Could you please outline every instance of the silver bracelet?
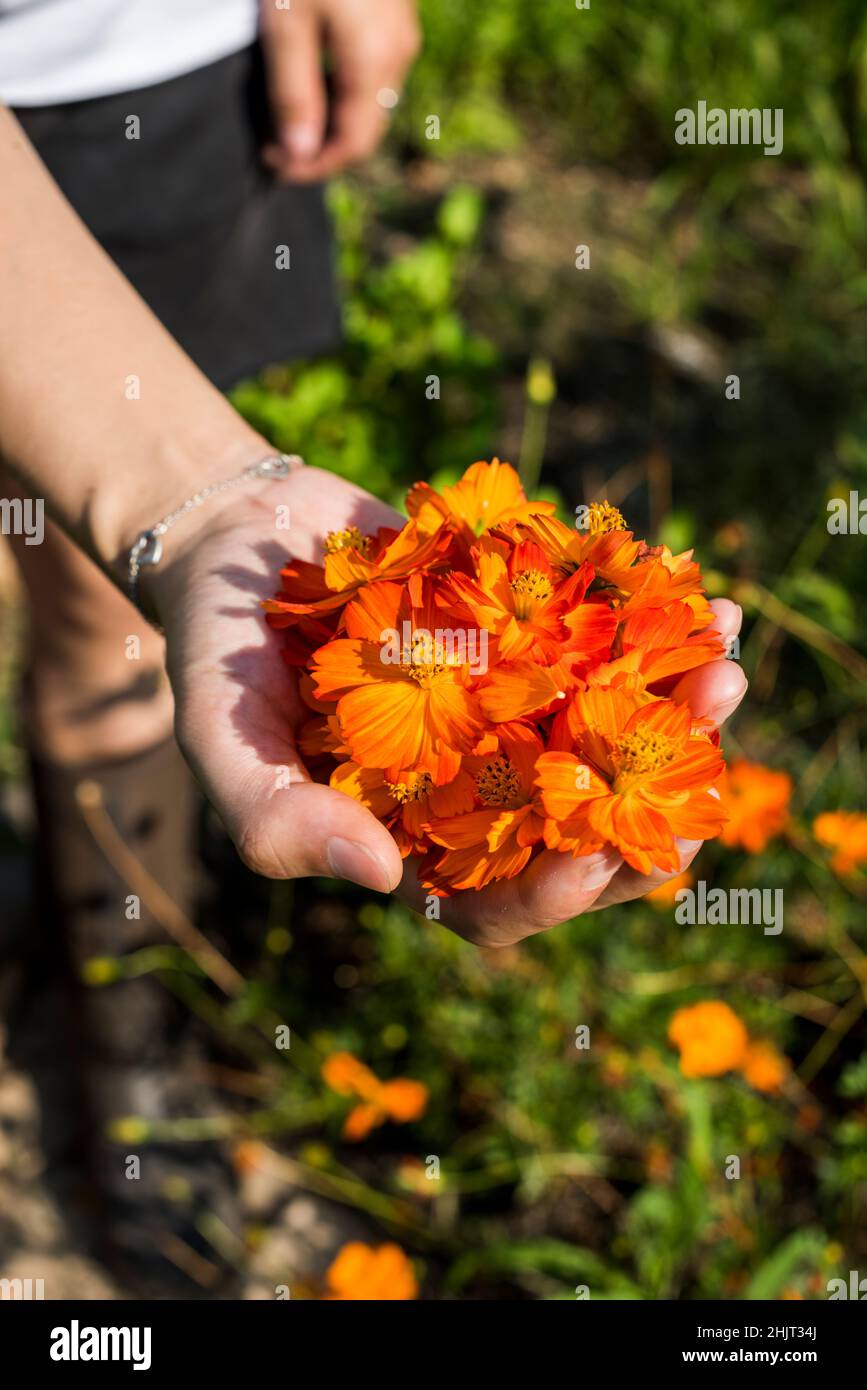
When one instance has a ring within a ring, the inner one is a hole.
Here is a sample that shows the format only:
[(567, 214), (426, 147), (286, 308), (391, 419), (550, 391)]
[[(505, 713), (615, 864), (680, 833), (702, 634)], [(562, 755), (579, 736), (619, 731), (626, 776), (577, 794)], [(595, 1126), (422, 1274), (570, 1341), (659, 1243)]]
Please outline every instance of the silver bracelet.
[(305, 464), (300, 455), (273, 454), (249, 466), (238, 474), (216, 483), (211, 484), (196, 493), (149, 529), (140, 533), (129, 551), (127, 565), (127, 594), (131, 602), (142, 612), (139, 590), (140, 571), (144, 566), (156, 566), (161, 560), (163, 551), (162, 538), (179, 519), (212, 497), (228, 489), (258, 478), (279, 479), (287, 477), (291, 468)]

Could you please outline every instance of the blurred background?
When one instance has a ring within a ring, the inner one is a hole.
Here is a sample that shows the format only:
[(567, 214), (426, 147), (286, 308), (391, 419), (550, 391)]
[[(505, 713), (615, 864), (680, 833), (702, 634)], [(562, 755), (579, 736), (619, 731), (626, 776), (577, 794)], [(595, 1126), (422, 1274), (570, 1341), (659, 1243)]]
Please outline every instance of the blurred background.
[[(861, 606), (866, 594), (864, 537), (829, 533), (827, 501), (867, 489), (867, 14), (855, 0), (797, 11), (781, 0), (659, 1), (649, 9), (576, 8), (573, 0), (421, 0), (426, 46), (398, 109), (385, 153), (331, 190), (345, 300), (345, 347), (338, 356), (272, 370), (232, 393), (237, 407), (274, 441), (398, 504), (411, 481), (452, 482), (470, 462), (496, 454), (518, 465), (529, 490), (558, 500), (567, 521), (580, 503), (607, 497), (648, 540), (698, 552), (712, 596), (732, 597), (746, 615), (739, 652), (752, 692), (722, 741), (730, 762), (731, 831), (702, 851), (691, 872), (712, 886), (783, 889), (785, 927), (677, 925), (671, 894), (582, 918), (507, 951), (482, 953), (393, 902), (327, 880), (272, 885), (244, 876), (212, 826), (206, 868), (220, 886), (200, 924), (241, 971), (208, 979), (177, 944), (90, 964), (92, 989), (123, 973), (154, 971), (199, 1022), (216, 1109), (156, 1136), (134, 1117), (118, 1117), (118, 1145), (220, 1137), (243, 1183), (246, 1223), (241, 1242), (210, 1232), (241, 1272), (244, 1297), (320, 1296), (524, 1299), (591, 1298), (826, 1298), (828, 1280), (867, 1267), (867, 844), (862, 747), (867, 668)], [(41, 1119), (32, 1067), (0, 1062), (0, 1274), (50, 1271), (71, 1297), (117, 1293), (64, 1220), (51, 1184), (47, 1134), (63, 1109), (59, 1089)], [(22, 987), (21, 948), (27, 937), (31, 816), (13, 697), (24, 616), (7, 555), (0, 570), (0, 894), (0, 1013), (12, 1018)], [(675, 110), (697, 106), (782, 108), (786, 141), (778, 158), (754, 146), (676, 145)], [(738, 1019), (758, 1047), (753, 1067), (697, 1077), (668, 1032), (678, 1012), (711, 1001), (721, 1044)], [(397, 1245), (385, 1264), (334, 1262), (342, 1244)], [(44, 1072), (60, 1064), (46, 1016), (28, 1024)], [(356, 1103), (365, 1097), (378, 1113), (367, 1133)], [(291, 1049), (273, 1047), (278, 1024), (291, 1027)], [(373, 1079), (421, 1084), (382, 1092)], [(725, 1176), (730, 1155), (740, 1158), (740, 1179)]]

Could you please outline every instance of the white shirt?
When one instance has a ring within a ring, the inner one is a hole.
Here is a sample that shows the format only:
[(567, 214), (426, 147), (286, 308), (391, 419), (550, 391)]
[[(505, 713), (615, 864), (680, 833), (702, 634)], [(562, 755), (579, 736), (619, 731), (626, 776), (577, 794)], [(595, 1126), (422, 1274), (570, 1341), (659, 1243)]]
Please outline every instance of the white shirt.
[(257, 0), (0, 0), (0, 101), (19, 106), (51, 105), (134, 90), (192, 71), (249, 46), (257, 31)]

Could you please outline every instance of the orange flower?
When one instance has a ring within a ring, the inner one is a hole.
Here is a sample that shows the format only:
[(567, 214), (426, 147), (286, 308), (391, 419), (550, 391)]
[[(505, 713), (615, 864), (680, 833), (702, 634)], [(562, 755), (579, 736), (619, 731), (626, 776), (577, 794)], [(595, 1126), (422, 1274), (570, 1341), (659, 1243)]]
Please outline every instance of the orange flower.
[(576, 690), (584, 688), (585, 682), (574, 670), (572, 663), (564, 659), (543, 667), (529, 658), (522, 658), (513, 663), (494, 668), (478, 683), (476, 691), (483, 714), (494, 725), (532, 717), (536, 721), (544, 719), (553, 712), (561, 710), (567, 697)]
[(568, 641), (560, 645), (560, 659), (540, 667), (525, 659), (505, 667), (494, 667), (478, 687), (483, 712), (493, 721), (543, 716), (563, 710), (562, 701), (583, 685), (615, 686), (646, 701), (668, 693), (684, 672), (724, 657), (723, 642), (717, 633), (699, 627), (692, 607), (679, 599), (668, 606), (636, 611), (623, 623), (617, 611), (601, 603), (581, 602), (564, 613), (563, 619), (570, 632)]
[(769, 1041), (759, 1040), (749, 1042), (743, 1062), (739, 1065), (746, 1081), (755, 1089), (764, 1093), (773, 1093), (779, 1091), (788, 1073), (788, 1061)]
[(653, 548), (643, 544), (637, 565), (630, 572), (624, 587), (631, 596), (625, 606), (625, 611), (631, 614), (644, 608), (665, 606), (676, 601), (685, 601), (693, 608), (699, 625), (704, 626), (712, 621), (713, 614), (704, 595), (700, 568), (693, 558), (692, 549), (675, 556), (664, 544)]
[(380, 528), (375, 537), (363, 535), (354, 525), (342, 531), (328, 533), (324, 540), (325, 557), (323, 566), (292, 559), (281, 572), (283, 588), (277, 598), (262, 603), (270, 625), (277, 628), (291, 626), (305, 616), (324, 618), (343, 607), (350, 598), (363, 587), (374, 582), (403, 580), (416, 570), (433, 568), (444, 561), (449, 542), (449, 536), (423, 535), (416, 523), (410, 521), (398, 531), (391, 528)]
[(668, 1030), (668, 1037), (680, 1050), (680, 1071), (687, 1077), (715, 1077), (742, 1065), (744, 1061), (748, 1044), (748, 1034), (743, 1022), (726, 1003), (719, 1001), (705, 1001), (678, 1010), (671, 1019)]
[(373, 1247), (357, 1241), (344, 1245), (326, 1272), (325, 1279), (328, 1291), (323, 1297), (327, 1300), (385, 1301), (412, 1300), (418, 1297), (419, 1287), (411, 1262), (397, 1244), (389, 1243)]
[(597, 585), (624, 592), (630, 572), (642, 551), (642, 544), (634, 540), (621, 514), (606, 503), (591, 505), (587, 510), (586, 525), (580, 530), (566, 525), (554, 516), (535, 515), (523, 521), (501, 523), (498, 533), (513, 541), (532, 540), (541, 547), (552, 567), (564, 578), (588, 562), (593, 567)]
[(813, 832), (818, 842), (835, 851), (830, 860), (831, 867), (837, 874), (846, 875), (853, 873), (855, 869), (867, 862), (867, 816), (856, 812), (825, 812), (814, 819)]
[[(613, 661), (607, 669), (616, 675), (619, 671), (640, 673), (644, 688), (655, 688), (656, 693), (666, 693), (680, 675), (701, 665), (723, 658), (725, 654), (723, 642), (717, 633), (708, 629), (707, 623), (697, 618), (694, 608), (686, 601), (678, 599), (663, 606), (629, 612), (618, 633), (618, 643), (621, 656)], [(616, 683), (609, 678), (605, 683)]]
[(344, 1123), (343, 1137), (351, 1141), (361, 1141), (374, 1129), (389, 1119), (396, 1123), (408, 1123), (418, 1119), (425, 1113), (429, 1094), (428, 1089), (423, 1083), (407, 1078), (399, 1078), (386, 1082), (381, 1082), (366, 1065), (350, 1053), (335, 1053), (322, 1064), (322, 1076), (326, 1083), (341, 1096), (359, 1096), (360, 1102), (349, 1113)]
[[(362, 591), (346, 608), (345, 619), (349, 637), (330, 642), (316, 653), (311, 664), (319, 700), (335, 701), (340, 730), (356, 764), (385, 770), (388, 780), (396, 784), (407, 769), (429, 773), (436, 784), (444, 784), (456, 777), (462, 755), (471, 751), (484, 727), (477, 697), (472, 693), (470, 664), (458, 646), (446, 647), (436, 636), (437, 632), (454, 633), (459, 624), (438, 601), (441, 591), (434, 581), (415, 574), (405, 586), (381, 583)], [(410, 644), (404, 642), (402, 633), (410, 632)]]
[(514, 546), (487, 535), (472, 552), (476, 576), (454, 575), (449, 582), (459, 612), (497, 637), (496, 659), (509, 662), (532, 651), (534, 660), (551, 661), (570, 646), (597, 652), (610, 646), (616, 627), (616, 618), (600, 604), (581, 604), (593, 576), (592, 568), (584, 565), (563, 581), (556, 575), (540, 547), (529, 541)]
[(694, 881), (694, 876), (686, 870), (661, 884), (646, 895), (646, 901), (661, 909), (672, 907), (676, 902), (676, 895), (680, 890), (691, 887)]
[(537, 760), (537, 782), (546, 814), (545, 843), (550, 847), (582, 856), (612, 844), (632, 868), (645, 875), (654, 867), (673, 873), (681, 869), (676, 837), (706, 838), (717, 834), (724, 817), (719, 801), (708, 791), (723, 769), (719, 751), (706, 737), (693, 737), (689, 708), (661, 699), (646, 705), (616, 689), (593, 688), (576, 695), (573, 705), (574, 752), (547, 752)]
[(500, 726), (496, 751), (464, 759), (463, 769), (472, 777), (476, 810), (448, 817), (432, 816), (428, 830), (429, 840), (446, 851), (440, 855), (434, 852), (418, 872), (422, 883), (437, 892), (481, 887), (498, 879), (514, 877), (528, 863), (534, 847), (541, 842), (545, 824), (533, 785), (536, 762), (544, 747), (537, 733), (521, 724)]
[(364, 768), (351, 761), (338, 765), (330, 777), (330, 785), (361, 802), (390, 829), (404, 857), (413, 852), (422, 852), (424, 836), (433, 816), (447, 817), (464, 813), (472, 809), (474, 801), (472, 778), (463, 766), (453, 781), (437, 788), (429, 772), (403, 771), (391, 782), (380, 769)]
[(409, 491), (406, 501), (408, 513), (418, 524), (421, 535), (434, 534), (445, 524), (467, 545), (483, 532), (504, 521), (551, 513), (555, 510), (554, 503), (527, 500), (517, 472), (507, 463), (495, 458), (490, 463), (483, 461), (472, 464), (457, 484), (443, 488), (441, 495), (425, 483), (417, 483)]
[(739, 759), (731, 764), (721, 782), (720, 791), (728, 820), (721, 834), (722, 843), (730, 847), (741, 846), (750, 853), (761, 853), (770, 841), (782, 832), (788, 819), (788, 811), (792, 790), (792, 780), (786, 772), (773, 770), (761, 764)]

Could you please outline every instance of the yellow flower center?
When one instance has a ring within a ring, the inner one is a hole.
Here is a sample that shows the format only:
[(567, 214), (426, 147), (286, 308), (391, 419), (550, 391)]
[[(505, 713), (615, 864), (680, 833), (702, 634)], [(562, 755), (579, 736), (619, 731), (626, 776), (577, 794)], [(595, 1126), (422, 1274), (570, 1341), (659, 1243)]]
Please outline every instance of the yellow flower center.
[(621, 512), (606, 501), (601, 503), (593, 503), (589, 505), (584, 529), (591, 535), (600, 535), (608, 532), (627, 529), (627, 524)]
[(549, 578), (536, 568), (519, 572), (511, 581), (511, 588), (515, 596), (515, 616), (520, 619), (525, 619), (531, 616), (537, 605), (548, 599), (553, 591), (553, 586)]
[(426, 665), (402, 664), (401, 671), (423, 688), (428, 687), (449, 669), (445, 664), (433, 664)]
[(429, 634), (413, 636), (409, 650), (404, 646), (403, 653), (404, 659), (401, 663), (401, 671), (422, 686), (428, 686), (435, 679), (459, 663), (447, 660), (447, 654), (439, 643)]
[(636, 779), (655, 772), (673, 760), (679, 752), (679, 745), (677, 740), (659, 731), (645, 728), (641, 728), (620, 735), (612, 747), (611, 755), (616, 771), (615, 790), (623, 791)]
[(432, 775), (426, 772), (411, 774), (409, 782), (393, 783), (386, 782), (386, 789), (399, 804), (403, 805), (409, 802), (418, 801), (428, 794), (432, 787)]
[(350, 526), (344, 529), (327, 532), (324, 538), (324, 547), (326, 554), (333, 554), (342, 550), (351, 549), (359, 551), (362, 555), (366, 556), (370, 549), (372, 537), (366, 536), (355, 526)]
[(475, 781), (477, 792), (484, 804), (494, 806), (514, 806), (522, 803), (520, 778), (517, 771), (508, 759), (503, 755), (499, 755), (488, 763), (476, 774)]

